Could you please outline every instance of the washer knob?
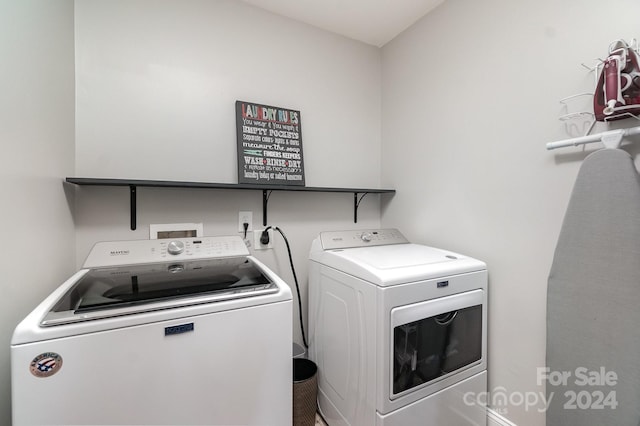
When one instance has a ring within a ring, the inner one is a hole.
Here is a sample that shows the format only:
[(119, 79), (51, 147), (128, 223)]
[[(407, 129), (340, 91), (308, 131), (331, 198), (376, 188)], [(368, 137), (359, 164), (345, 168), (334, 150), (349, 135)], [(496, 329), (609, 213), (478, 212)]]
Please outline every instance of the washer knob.
[(184, 250), (185, 246), (183, 242), (181, 241), (172, 241), (168, 244), (167, 249), (168, 253), (172, 255), (176, 255), (181, 254)]
[(173, 264), (168, 267), (168, 271), (172, 273), (176, 273), (183, 272), (185, 268), (184, 265), (180, 264)]
[(367, 232), (366, 232), (361, 235), (361, 240), (368, 243), (369, 242), (371, 242), (373, 237), (371, 233)]

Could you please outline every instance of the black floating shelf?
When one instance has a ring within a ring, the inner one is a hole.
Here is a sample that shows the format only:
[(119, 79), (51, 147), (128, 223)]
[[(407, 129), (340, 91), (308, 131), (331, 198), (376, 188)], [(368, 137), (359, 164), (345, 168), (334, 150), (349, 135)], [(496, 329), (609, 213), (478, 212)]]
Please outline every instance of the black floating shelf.
[(331, 193), (354, 193), (354, 223), (357, 223), (357, 213), (360, 202), (368, 194), (394, 194), (396, 190), (390, 189), (348, 188), (318, 187), (313, 187), (286, 185), (268, 185), (246, 184), (218, 183), (198, 182), (151, 180), (112, 179), (106, 178), (91, 178), (67, 177), (66, 182), (73, 184), (85, 186), (120, 186), (129, 187), (130, 191), (131, 221), (131, 230), (136, 230), (136, 195), (138, 187), (184, 188), (240, 190), (260, 190), (263, 194), (263, 225), (267, 226), (267, 209), (268, 201), (272, 191), (326, 192)]

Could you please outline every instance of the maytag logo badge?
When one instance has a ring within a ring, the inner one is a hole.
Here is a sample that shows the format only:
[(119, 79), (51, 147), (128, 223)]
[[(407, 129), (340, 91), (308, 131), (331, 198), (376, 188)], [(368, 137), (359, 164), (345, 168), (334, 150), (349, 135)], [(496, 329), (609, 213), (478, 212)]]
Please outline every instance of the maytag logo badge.
[(129, 255), (131, 251), (127, 250), (113, 250), (109, 252), (111, 256), (120, 256)]
[(187, 324), (183, 324), (167, 327), (165, 327), (165, 336), (175, 335), (194, 331), (194, 323), (185, 323)]
[(63, 363), (62, 357), (59, 354), (51, 352), (47, 352), (39, 355), (32, 360), (29, 368), (32, 375), (42, 378), (50, 377), (59, 371)]

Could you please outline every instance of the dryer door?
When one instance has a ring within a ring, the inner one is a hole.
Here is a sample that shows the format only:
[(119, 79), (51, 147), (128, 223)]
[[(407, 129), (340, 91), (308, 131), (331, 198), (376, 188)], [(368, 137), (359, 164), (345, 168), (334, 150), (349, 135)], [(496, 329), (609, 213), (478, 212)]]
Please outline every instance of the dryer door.
[(391, 366), (391, 381), (390, 398), (395, 399), (435, 382), (454, 375), (481, 362), (483, 346), (483, 290), (475, 290), (468, 292), (396, 308), (391, 310), (392, 343)]

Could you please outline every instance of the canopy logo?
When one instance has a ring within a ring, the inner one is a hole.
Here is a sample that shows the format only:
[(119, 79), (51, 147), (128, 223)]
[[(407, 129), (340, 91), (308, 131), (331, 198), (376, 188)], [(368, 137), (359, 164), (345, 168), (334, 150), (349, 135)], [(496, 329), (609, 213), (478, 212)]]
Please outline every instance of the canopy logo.
[(548, 367), (539, 367), (537, 371), (537, 386), (546, 385), (546, 393), (542, 391), (516, 391), (510, 392), (506, 388), (499, 386), (490, 391), (477, 392), (468, 392), (463, 395), (463, 401), (466, 405), (488, 407), (502, 415), (507, 414), (509, 407), (524, 407), (525, 411), (534, 410), (541, 413), (546, 412), (552, 404), (561, 406), (564, 410), (615, 410), (619, 404), (617, 399), (616, 386), (619, 380), (617, 372), (601, 367), (596, 370), (585, 367), (580, 367), (570, 371), (558, 371), (552, 370)]

